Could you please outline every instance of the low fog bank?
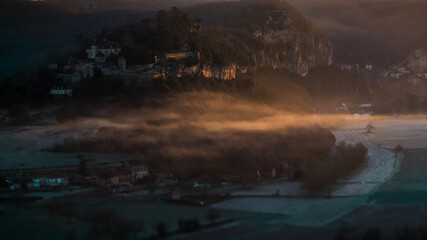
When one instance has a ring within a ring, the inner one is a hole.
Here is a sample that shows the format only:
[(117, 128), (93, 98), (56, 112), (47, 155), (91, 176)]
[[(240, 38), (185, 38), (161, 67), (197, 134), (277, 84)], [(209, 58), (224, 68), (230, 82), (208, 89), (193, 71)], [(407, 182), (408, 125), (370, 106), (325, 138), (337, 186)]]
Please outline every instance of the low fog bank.
[[(136, 109), (120, 110), (121, 106), (111, 105), (105, 112), (106, 118), (84, 118), (77, 121), (60, 124), (56, 126), (66, 131), (73, 130), (81, 133), (83, 138), (99, 137), (106, 138), (112, 135), (119, 136), (125, 140), (148, 143), (174, 142), (184, 148), (191, 148), (196, 143), (202, 145), (205, 140), (207, 145), (222, 144), (221, 142), (239, 140), (239, 144), (244, 144), (244, 136), (253, 134), (278, 135), (285, 135), (295, 129), (312, 129), (321, 128), (315, 116), (306, 114), (293, 114), (289, 112), (280, 110), (278, 106), (270, 105), (223, 93), (207, 92), (191, 92), (172, 94), (159, 101), (158, 106), (146, 106)], [(331, 117), (325, 125), (331, 126), (340, 123)], [(94, 126), (99, 126), (96, 130)]]
[[(119, 111), (115, 105), (107, 110), (108, 118), (86, 118), (54, 126), (64, 132), (76, 132), (62, 141), (55, 142), (50, 151), (57, 152), (88, 153), (129, 153), (146, 162), (153, 172), (168, 172), (181, 179), (202, 178), (208, 181), (218, 180), (224, 175), (238, 176), (241, 181), (255, 180), (258, 169), (262, 174), (270, 175), (273, 168), (279, 174), (286, 174), (290, 177), (301, 177), (303, 169), (310, 167), (312, 171), (319, 172), (319, 169), (325, 170), (324, 166), (329, 166), (344, 162), (329, 159), (331, 149), (335, 144), (335, 137), (327, 128), (342, 126), (350, 117), (345, 115), (327, 115), (297, 114), (281, 110), (280, 106), (261, 103), (223, 93), (205, 92), (188, 92), (169, 95), (159, 107), (144, 107)], [(337, 178), (329, 176), (330, 170), (327, 175), (323, 172), (313, 176), (324, 177), (328, 175), (329, 181)], [(357, 151), (350, 146), (346, 146), (343, 151)], [(313, 182), (313, 178), (307, 179)]]

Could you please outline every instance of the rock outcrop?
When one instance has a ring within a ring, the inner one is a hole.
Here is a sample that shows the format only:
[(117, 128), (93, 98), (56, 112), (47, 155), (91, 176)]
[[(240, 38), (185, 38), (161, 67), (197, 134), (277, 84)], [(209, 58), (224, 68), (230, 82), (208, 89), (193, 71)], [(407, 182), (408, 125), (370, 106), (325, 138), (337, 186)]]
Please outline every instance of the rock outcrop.
[(272, 31), (264, 35), (260, 36), (265, 41), (273, 44), (281, 42), (285, 42), (287, 46), (284, 50), (275, 52), (273, 54), (263, 51), (257, 54), (261, 57), (256, 58), (256, 66), (268, 66), (277, 69), (286, 69), (304, 76), (308, 74), (310, 69), (318, 65), (332, 65), (332, 57), (333, 49), (330, 40), (314, 32), (304, 33), (300, 33), (292, 31), (281, 30), (279, 31)]
[(236, 74), (238, 71), (242, 72), (245, 70), (239, 70), (236, 65), (215, 66), (202, 64), (192, 66), (188, 67), (182, 67), (184, 66), (179, 67), (174, 70), (169, 70), (167, 75), (180, 78), (183, 77), (199, 77), (219, 79), (226, 80), (231, 80), (236, 79)]
[(293, 7), (285, 2), (272, 0), (268, 1), (246, 0), (246, 1), (219, 3), (213, 3), (195, 8), (191, 12), (202, 19), (202, 22), (209, 27), (213, 27), (216, 29), (221, 29), (220, 33), (228, 52), (221, 51), (217, 51), (217, 56), (219, 52), (226, 56), (224, 59), (228, 61), (234, 61), (233, 64), (248, 66), (249, 68), (268, 67), (276, 69), (287, 69), (303, 76), (307, 75), (310, 69), (318, 65), (330, 65), (332, 61), (333, 48), (330, 40), (322, 33), (318, 30), (303, 16)]

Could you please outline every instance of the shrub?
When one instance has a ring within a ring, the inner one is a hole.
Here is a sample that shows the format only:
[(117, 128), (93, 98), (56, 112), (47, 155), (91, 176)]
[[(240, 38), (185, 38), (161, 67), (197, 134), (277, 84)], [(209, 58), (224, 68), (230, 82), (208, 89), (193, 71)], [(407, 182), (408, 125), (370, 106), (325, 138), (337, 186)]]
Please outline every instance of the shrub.
[(367, 133), (373, 133), (375, 131), (375, 127), (373, 125), (371, 121), (370, 121), (365, 128)]
[(355, 145), (351, 145), (341, 142), (335, 147), (336, 153), (323, 161), (308, 167), (310, 168), (303, 179), (303, 187), (312, 191), (319, 191), (324, 190), (328, 186), (332, 184), (336, 183), (336, 181), (347, 176), (359, 167), (364, 163), (366, 158), (367, 150), (361, 143)]
[(404, 148), (403, 150), (403, 145), (402, 147), (399, 143), (394, 149), (395, 154), (396, 153), (400, 153), (403, 152)]

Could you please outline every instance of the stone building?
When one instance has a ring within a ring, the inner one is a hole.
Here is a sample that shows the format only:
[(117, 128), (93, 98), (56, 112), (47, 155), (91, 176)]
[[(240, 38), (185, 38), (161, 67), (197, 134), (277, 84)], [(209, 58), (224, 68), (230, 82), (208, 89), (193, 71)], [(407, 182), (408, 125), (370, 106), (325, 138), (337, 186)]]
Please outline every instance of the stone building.
[(95, 59), (99, 53), (101, 53), (107, 58), (111, 56), (118, 56), (121, 50), (120, 45), (116, 42), (110, 41), (106, 39), (94, 39), (91, 45), (91, 47), (86, 50), (87, 55), (88, 59)]

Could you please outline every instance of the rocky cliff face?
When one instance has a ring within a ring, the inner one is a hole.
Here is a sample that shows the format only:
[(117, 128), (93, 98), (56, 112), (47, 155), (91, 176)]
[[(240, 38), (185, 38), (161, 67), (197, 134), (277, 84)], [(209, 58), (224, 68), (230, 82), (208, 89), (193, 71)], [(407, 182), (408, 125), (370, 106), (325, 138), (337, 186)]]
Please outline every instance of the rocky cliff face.
[(273, 11), (265, 11), (258, 22), (260, 30), (251, 33), (263, 42), (265, 46), (263, 50), (255, 54), (256, 59), (255, 66), (268, 66), (274, 68), (284, 68), (297, 73), (303, 76), (307, 75), (310, 69), (318, 65), (330, 65), (332, 61), (333, 48), (330, 40), (316, 29), (304, 18), (295, 11), (293, 12), (286, 8)]
[(193, 13), (200, 17), (207, 27), (213, 27), (222, 29), (226, 34), (221, 33), (223, 41), (223, 45), (226, 51), (218, 51), (216, 55), (222, 54), (226, 60), (240, 66), (248, 66), (249, 68), (270, 67), (276, 69), (287, 69), (303, 76), (307, 75), (310, 69), (318, 65), (330, 65), (332, 61), (333, 48), (330, 40), (322, 33), (318, 30), (292, 6), (282, 1), (268, 0), (263, 1), (253, 0), (246, 0), (246, 1), (210, 4), (192, 11)]
[(265, 51), (262, 51), (255, 55), (255, 66), (260, 67), (267, 66), (276, 69), (286, 69), (304, 76), (308, 74), (310, 69), (318, 65), (332, 65), (332, 59), (333, 49), (330, 40), (314, 32), (301, 33), (290, 30), (271, 31), (260, 36), (263, 40), (271, 44), (286, 43), (285, 49), (280, 49), (273, 53)]
[(244, 70), (239, 70), (236, 65), (215, 66), (209, 65), (199, 64), (194, 66), (186, 67), (182, 67), (184, 66), (179, 67), (174, 70), (168, 70), (168, 76), (178, 77), (178, 78), (186, 76), (193, 77), (201, 77), (218, 79), (227, 80), (231, 80), (236, 79), (236, 73)]

